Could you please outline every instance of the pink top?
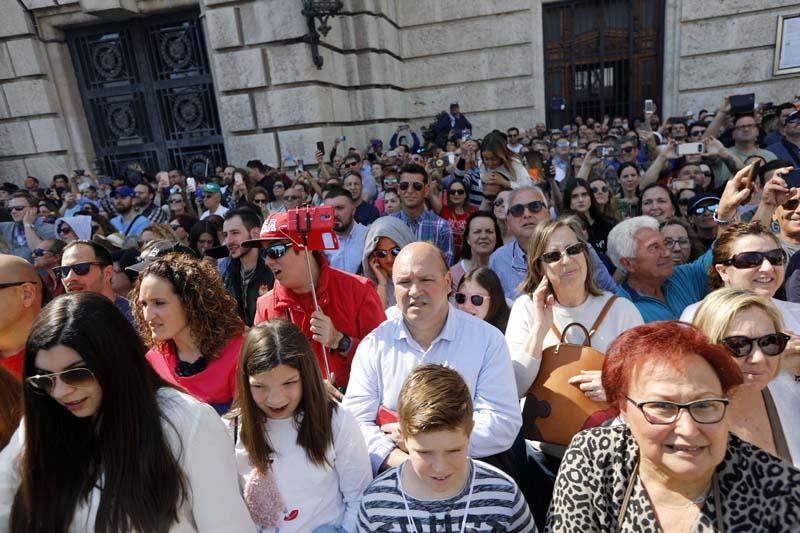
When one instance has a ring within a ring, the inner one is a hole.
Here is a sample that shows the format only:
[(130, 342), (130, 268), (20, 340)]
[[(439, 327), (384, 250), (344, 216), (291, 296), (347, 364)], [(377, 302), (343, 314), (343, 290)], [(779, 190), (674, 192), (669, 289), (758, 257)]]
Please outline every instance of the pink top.
[(236, 395), (236, 368), (243, 339), (243, 335), (237, 335), (228, 340), (217, 358), (210, 358), (207, 367), (202, 371), (194, 375), (186, 377), (178, 376), (175, 371), (178, 362), (173, 343), (169, 342), (164, 345), (167, 349), (161, 352), (156, 346), (146, 353), (146, 358), (159, 375), (166, 381), (180, 387), (200, 401), (211, 404), (229, 404)]

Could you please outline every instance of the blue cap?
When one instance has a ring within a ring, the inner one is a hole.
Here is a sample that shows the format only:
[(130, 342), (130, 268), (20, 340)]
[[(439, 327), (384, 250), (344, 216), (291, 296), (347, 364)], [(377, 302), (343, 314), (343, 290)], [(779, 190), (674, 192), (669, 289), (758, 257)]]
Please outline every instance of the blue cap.
[(123, 197), (135, 197), (135, 192), (132, 188), (125, 186), (121, 186), (116, 188), (116, 189), (112, 195), (113, 198), (118, 196)]

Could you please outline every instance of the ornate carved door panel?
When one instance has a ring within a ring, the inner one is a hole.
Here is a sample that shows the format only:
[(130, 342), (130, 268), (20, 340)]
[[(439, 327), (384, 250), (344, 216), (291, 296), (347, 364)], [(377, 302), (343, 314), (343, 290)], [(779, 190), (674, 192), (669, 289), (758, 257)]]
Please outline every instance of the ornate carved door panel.
[(552, 127), (559, 127), (577, 115), (602, 119), (604, 114), (634, 118), (643, 116), (644, 99), (652, 99), (660, 103), (664, 0), (570, 0), (545, 5), (543, 16), (547, 102), (560, 98), (566, 102), (566, 108), (563, 112), (548, 110), (548, 121)]
[(121, 23), (96, 26), (71, 32), (68, 39), (97, 156), (107, 174), (124, 175), (128, 168), (139, 166), (151, 173), (161, 169), (180, 168), (190, 175), (201, 176), (225, 160), (223, 140), (199, 13), (192, 11), (127, 21)]

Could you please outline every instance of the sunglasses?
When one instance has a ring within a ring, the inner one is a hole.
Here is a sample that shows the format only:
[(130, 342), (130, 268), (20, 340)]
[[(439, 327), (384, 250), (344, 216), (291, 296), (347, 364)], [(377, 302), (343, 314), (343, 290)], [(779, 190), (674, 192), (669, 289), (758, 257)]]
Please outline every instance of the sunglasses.
[(740, 358), (749, 356), (753, 349), (753, 343), (755, 342), (764, 354), (770, 356), (776, 356), (782, 354), (791, 336), (778, 332), (754, 338), (743, 336), (732, 336), (721, 339), (720, 343), (728, 349), (734, 357)]
[(702, 215), (706, 213), (716, 213), (718, 209), (718, 204), (713, 204), (711, 205), (702, 206), (694, 208), (691, 212), (695, 215)]
[(66, 235), (72, 232), (72, 228), (65, 224), (59, 228), (58, 233), (61, 235)]
[(456, 195), (461, 196), (459, 195), (463, 195), (467, 192), (463, 189), (456, 189), (454, 190), (450, 190), (449, 189), (448, 194), (452, 195)]
[(383, 259), (387, 257), (391, 253), (392, 256), (395, 257), (400, 253), (401, 249), (400, 247), (395, 247), (389, 250), (383, 249), (377, 249), (372, 252), (372, 255), (379, 259)]
[(176, 230), (181, 227), (179, 223), (178, 225), (177, 223), (175, 224), (170, 224), (170, 227), (174, 230)]
[(398, 179), (394, 178), (386, 178), (388, 179), (384, 179), (384, 184), (396, 184), (398, 183)]
[(173, 204), (183, 203), (183, 200), (181, 199), (172, 199), (168, 201), (168, 204), (172, 205)]
[(289, 248), (294, 244), (291, 243), (277, 243), (265, 248), (267, 257), (271, 259), (278, 259), (284, 256)]
[(266, 204), (268, 203), (267, 199), (255, 199), (254, 198), (253, 203), (258, 204)]
[(631, 146), (629, 147), (625, 147), (621, 148), (621, 151), (627, 154), (628, 153), (630, 153), (636, 148)]
[(45, 255), (45, 254), (52, 253), (48, 250), (42, 249), (41, 248), (37, 248), (37, 249), (32, 250), (32, 255), (35, 257), (41, 257)]
[(765, 258), (774, 266), (781, 266), (785, 264), (787, 260), (786, 252), (781, 248), (763, 252), (743, 252), (735, 255), (729, 259), (722, 262), (723, 265), (731, 265), (735, 268), (740, 269), (746, 269), (759, 267)]
[(473, 305), (477, 307), (483, 305), (484, 301), (489, 299), (489, 297), (485, 297), (481, 295), (475, 294), (470, 295), (462, 293), (456, 293), (454, 297), (457, 304), (462, 305), (466, 303), (468, 296), (470, 301)]
[(302, 200), (300, 196), (293, 196), (289, 195), (289, 196), (284, 195), (283, 200), (289, 202)]
[(788, 211), (794, 211), (800, 204), (800, 199), (797, 198), (786, 201), (781, 207), (784, 209)]
[(591, 187), (592, 192), (596, 194), (599, 193), (607, 193), (608, 191), (608, 187), (604, 185), (603, 186), (597, 187)]
[(78, 367), (55, 373), (30, 376), (25, 381), (31, 387), (33, 391), (43, 394), (52, 394), (56, 385), (56, 379), (60, 379), (67, 386), (79, 388), (84, 388), (92, 384), (96, 379), (91, 370), (85, 367)]
[(575, 256), (581, 254), (584, 249), (584, 244), (580, 242), (569, 246), (562, 251), (555, 251), (544, 253), (540, 258), (544, 263), (551, 264), (560, 261), (565, 254), (568, 256)]
[(526, 204), (516, 204), (510, 207), (507, 213), (516, 218), (523, 217), (525, 209), (532, 213), (539, 213), (544, 207), (544, 203), (540, 201), (533, 201)]
[(72, 270), (77, 276), (84, 276), (88, 274), (92, 265), (96, 265), (101, 266), (102, 264), (98, 262), (83, 262), (70, 265), (55, 267), (52, 270), (57, 278), (66, 278)]
[(424, 184), (420, 182), (403, 182), (399, 184), (399, 188), (404, 191), (408, 190), (409, 188), (413, 186), (413, 189), (418, 192), (423, 190), (424, 186)]
[(10, 206), (9, 209), (13, 212), (21, 211), (26, 209), (29, 206)]
[(34, 281), (28, 280), (23, 280), (23, 281), (0, 283), (0, 290), (7, 288), (19, 286), (23, 285), (27, 283), (31, 283), (35, 284), (38, 282)]

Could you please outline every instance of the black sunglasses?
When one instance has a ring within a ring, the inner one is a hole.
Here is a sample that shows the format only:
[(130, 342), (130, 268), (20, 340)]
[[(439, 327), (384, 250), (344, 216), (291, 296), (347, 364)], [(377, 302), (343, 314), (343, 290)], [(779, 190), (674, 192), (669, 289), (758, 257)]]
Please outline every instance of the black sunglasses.
[(289, 248), (294, 244), (292, 243), (277, 243), (265, 248), (267, 257), (271, 259), (278, 259), (284, 256)]
[(255, 199), (254, 198), (253, 203), (258, 204), (266, 204), (268, 203), (267, 199)]
[(467, 192), (463, 189), (452, 189), (448, 191), (448, 194), (453, 195), (463, 195)]
[(794, 211), (800, 204), (800, 199), (797, 198), (786, 201), (781, 207), (784, 209), (788, 211)]
[(37, 283), (36, 281), (28, 280), (23, 280), (23, 281), (0, 283), (0, 289), (2, 289), (19, 286), (23, 285), (27, 283), (31, 283), (35, 284)]
[(27, 208), (29, 206), (11, 206), (8, 208), (12, 211), (21, 211)]
[(609, 188), (605, 185), (603, 185), (599, 187), (591, 187), (592, 192), (596, 194), (601, 192), (603, 193), (607, 193)]
[(560, 261), (564, 254), (571, 256), (575, 256), (581, 254), (584, 249), (584, 243), (579, 242), (569, 246), (562, 251), (554, 251), (545, 253), (539, 258), (545, 263), (551, 264)]
[(55, 267), (52, 270), (57, 278), (64, 278), (68, 276), (71, 269), (77, 276), (84, 276), (88, 274), (92, 265), (105, 266), (98, 262), (83, 262), (70, 265)]
[(395, 257), (400, 253), (401, 249), (400, 247), (395, 247), (389, 250), (383, 249), (376, 249), (371, 254), (380, 259), (384, 259), (390, 254)]
[(402, 182), (399, 184), (399, 188), (404, 191), (409, 189), (409, 187), (413, 186), (414, 190), (418, 192), (423, 190), (424, 186), (424, 184), (420, 182)]
[(170, 199), (168, 202), (169, 205), (174, 204), (183, 203), (183, 200), (181, 199)]
[(43, 249), (39, 248), (35, 248), (37, 249), (32, 250), (32, 256), (37, 257), (41, 257), (51, 252), (48, 250)]
[(747, 357), (753, 351), (753, 343), (755, 342), (764, 354), (770, 356), (776, 356), (780, 354), (784, 351), (791, 336), (778, 332), (758, 337), (752, 338), (745, 336), (732, 336), (721, 339), (720, 343), (724, 346), (737, 358)]
[(621, 151), (625, 153), (631, 153), (635, 148), (636, 147), (628, 146), (630, 147), (625, 147), (621, 148)]
[[(481, 295), (474, 294), (469, 296), (470, 302), (475, 306), (480, 306), (484, 303), (485, 297)], [(462, 305), (466, 303), (467, 299), (467, 295), (463, 293), (456, 293), (454, 297), (456, 303)]]
[(785, 264), (787, 259), (786, 252), (781, 248), (763, 252), (743, 252), (735, 255), (729, 259), (722, 262), (723, 265), (731, 265), (735, 268), (740, 269), (755, 268), (760, 266), (765, 258), (774, 266), (780, 266)]
[(523, 217), (525, 209), (532, 213), (539, 213), (544, 207), (544, 203), (541, 201), (533, 201), (526, 204), (516, 204), (510, 207), (507, 213), (516, 218)]

